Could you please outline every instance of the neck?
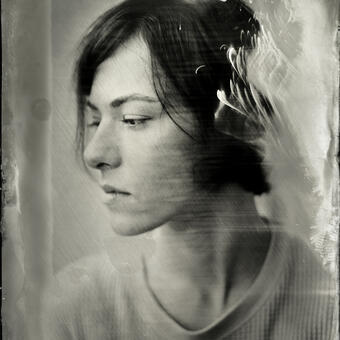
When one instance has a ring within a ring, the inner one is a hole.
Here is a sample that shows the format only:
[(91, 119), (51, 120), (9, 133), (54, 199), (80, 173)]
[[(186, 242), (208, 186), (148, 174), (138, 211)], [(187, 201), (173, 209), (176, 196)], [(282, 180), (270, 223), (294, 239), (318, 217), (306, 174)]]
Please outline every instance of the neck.
[(250, 253), (257, 244), (256, 238), (261, 236), (267, 229), (256, 210), (253, 195), (249, 194), (238, 188), (212, 195), (208, 195), (193, 204), (195, 207), (187, 214), (178, 218), (155, 230), (153, 235), (156, 242), (156, 250), (151, 263), (155, 265), (159, 264), (162, 269), (159, 273), (174, 275), (188, 279), (203, 279), (203, 285), (205, 280), (225, 280), (227, 276), (228, 264), (235, 261), (237, 256), (241, 256), (240, 250)]
[[(156, 242), (155, 252), (147, 264), (147, 269), (150, 285), (157, 295), (157, 289), (160, 296), (169, 282), (180, 291), (195, 291), (199, 294), (210, 294), (213, 300), (224, 303), (228, 295), (229, 300), (231, 287), (237, 287), (237, 291), (248, 288), (258, 273), (262, 265), (267, 248), (263, 247), (264, 241), (268, 241), (267, 227), (263, 223), (256, 210), (253, 195), (247, 193), (239, 188), (229, 188), (214, 195), (210, 194), (193, 202), (189, 213), (180, 216), (169, 223), (155, 230), (153, 236)], [(222, 304), (217, 308), (223, 308)], [(258, 249), (263, 249), (260, 253)]]

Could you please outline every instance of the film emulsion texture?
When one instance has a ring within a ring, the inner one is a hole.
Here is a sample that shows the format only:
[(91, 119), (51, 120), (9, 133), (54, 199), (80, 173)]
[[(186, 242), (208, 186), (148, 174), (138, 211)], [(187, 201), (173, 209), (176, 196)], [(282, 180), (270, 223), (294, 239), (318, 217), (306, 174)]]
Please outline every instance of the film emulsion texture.
[[(72, 268), (72, 263), (82, 263), (71, 275), (75, 283), (87, 265), (96, 266), (91, 259), (104, 253), (105, 258), (122, 277), (141, 271), (141, 253), (147, 262), (156, 251), (157, 231), (131, 232), (135, 236), (127, 236), (113, 228), (110, 215), (102, 202), (102, 190), (76, 154), (77, 106), (74, 72), (80, 51), (79, 44), (92, 23), (102, 14), (122, 1), (58, 0), (3, 0), (3, 104), (2, 108), (3, 240), (3, 333), (5, 339), (43, 339), (45, 325), (45, 302), (57, 297), (49, 295), (56, 276)], [(245, 140), (251, 144), (258, 142), (271, 191), (255, 196), (256, 209), (261, 217), (275, 228), (282, 227), (288, 234), (303, 240), (320, 261), (325, 271), (337, 280), (338, 272), (339, 177), (337, 158), (338, 151), (339, 101), (339, 55), (337, 30), (339, 5), (337, 0), (243, 0), (253, 10), (260, 25), (260, 32), (258, 38), (242, 37), (255, 49), (244, 60), (243, 50), (220, 44), (219, 52), (241, 83), (243, 78), (250, 84), (243, 93), (237, 81), (230, 81), (230, 89), (215, 89), (219, 105), (234, 108), (233, 115), (248, 116), (250, 107), (254, 116), (246, 118), (262, 132), (258, 140)], [(157, 336), (145, 329), (139, 339), (166, 339), (166, 329), (178, 339), (208, 339), (206, 335), (177, 329), (174, 333), (154, 308), (149, 314), (155, 324), (164, 325), (164, 334)], [(184, 175), (187, 170), (185, 162), (165, 168), (171, 154), (164, 154), (156, 158), (149, 157), (160, 170), (152, 172), (157, 179), (173, 179), (169, 174), (182, 173), (183, 189), (178, 195), (186, 196)], [(125, 86), (110, 81), (110, 67), (102, 61), (101, 70), (106, 69), (90, 84), (98, 91), (86, 94), (98, 102), (90, 104), (91, 113), (96, 110), (105, 86)], [(202, 311), (202, 327), (183, 316), (189, 330), (208, 328), (209, 340), (221, 335), (206, 320)], [(102, 172), (106, 169), (90, 150), (85, 158), (86, 165)], [(177, 144), (172, 145), (164, 144), (171, 151), (185, 153), (178, 145), (182, 139), (180, 129), (188, 122), (184, 119), (174, 134)], [(142, 126), (149, 119), (126, 115), (124, 122), (130, 128), (136, 124)], [(194, 76), (209, 72), (209, 65), (202, 63), (191, 69)], [(336, 313), (324, 313), (324, 324), (336, 323)], [(149, 196), (155, 200), (162, 195), (161, 186), (155, 185)], [(127, 58), (120, 68), (129, 72), (136, 64), (129, 64), (130, 55), (122, 54)], [(232, 130), (224, 131), (223, 124), (228, 116), (215, 114), (223, 132), (234, 134)], [(136, 156), (132, 163), (147, 169), (146, 161)], [(143, 57), (144, 45), (130, 45)], [(134, 339), (133, 334), (121, 332), (119, 339)], [(185, 22), (178, 24), (178, 34), (185, 34)], [(124, 325), (124, 314), (129, 315), (122, 306), (119, 322)], [(164, 304), (176, 314), (176, 307), (165, 299)], [(213, 0), (227, 7), (231, 0)], [(135, 144), (142, 150), (147, 150), (143, 141)], [(144, 178), (141, 188), (148, 188), (148, 179)], [(172, 194), (171, 188), (177, 188), (175, 182), (166, 189)], [(321, 330), (314, 339), (324, 339)], [(99, 125), (94, 114), (91, 125)], [(89, 335), (90, 331), (80, 339), (93, 339)], [(108, 186), (103, 186), (107, 194), (112, 194)], [(152, 212), (162, 212), (161, 205)], [(155, 136), (149, 134), (150, 145)], [(151, 150), (162, 150), (162, 145), (158, 146)], [(92, 308), (100, 310), (100, 302)], [(235, 339), (229, 329), (230, 339)], [(175, 126), (178, 121), (172, 117)]]

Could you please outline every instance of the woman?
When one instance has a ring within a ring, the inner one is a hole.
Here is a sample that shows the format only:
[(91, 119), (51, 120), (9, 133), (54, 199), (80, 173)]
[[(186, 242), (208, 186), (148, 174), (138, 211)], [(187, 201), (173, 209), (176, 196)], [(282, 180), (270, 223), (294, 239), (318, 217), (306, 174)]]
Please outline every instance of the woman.
[(305, 245), (284, 233), (281, 227), (264, 222), (256, 210), (253, 197), (270, 191), (262, 161), (262, 152), (255, 142), (262, 135), (256, 104), (270, 116), (270, 105), (247, 81), (242, 65), (253, 46), (259, 26), (251, 11), (239, 1), (126, 0), (101, 16), (93, 25), (83, 41), (76, 71), (78, 104), (78, 143), (85, 165), (100, 185), (112, 222), (112, 227), (117, 234), (131, 236), (151, 232), (156, 246), (151, 257), (141, 258), (142, 270), (127, 274), (119, 273), (107, 257), (88, 259), (72, 266), (60, 275), (54, 305), (50, 309), (46, 338), (57, 339), (330, 339), (334, 330), (334, 304), (332, 280)]

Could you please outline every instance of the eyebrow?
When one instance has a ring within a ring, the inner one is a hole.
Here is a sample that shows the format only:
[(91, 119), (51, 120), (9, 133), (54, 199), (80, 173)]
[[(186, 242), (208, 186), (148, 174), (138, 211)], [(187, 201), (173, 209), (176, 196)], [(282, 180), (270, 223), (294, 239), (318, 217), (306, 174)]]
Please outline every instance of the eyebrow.
[[(119, 97), (114, 100), (109, 105), (113, 108), (117, 108), (124, 104), (128, 102), (139, 101), (141, 101), (151, 103), (159, 103), (159, 101), (155, 98), (148, 96), (143, 95), (134, 93), (129, 95)], [(86, 104), (88, 106), (92, 109), (96, 111), (100, 111), (99, 110), (89, 99), (87, 99)]]

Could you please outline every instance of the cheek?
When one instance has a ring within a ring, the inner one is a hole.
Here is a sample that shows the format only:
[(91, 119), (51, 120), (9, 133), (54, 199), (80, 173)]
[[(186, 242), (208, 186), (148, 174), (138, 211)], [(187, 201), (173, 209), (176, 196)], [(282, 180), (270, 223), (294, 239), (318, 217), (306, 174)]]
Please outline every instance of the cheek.
[(179, 202), (189, 199), (193, 191), (193, 154), (192, 140), (185, 136), (180, 132), (171, 130), (166, 133), (159, 133), (155, 132), (147, 137), (139, 143), (138, 152), (130, 150), (130, 163), (128, 167), (133, 171), (135, 180), (134, 188), (139, 199), (145, 202), (149, 201), (150, 203)]

